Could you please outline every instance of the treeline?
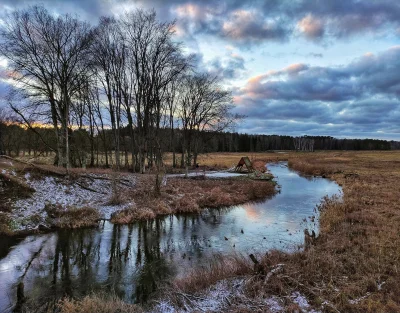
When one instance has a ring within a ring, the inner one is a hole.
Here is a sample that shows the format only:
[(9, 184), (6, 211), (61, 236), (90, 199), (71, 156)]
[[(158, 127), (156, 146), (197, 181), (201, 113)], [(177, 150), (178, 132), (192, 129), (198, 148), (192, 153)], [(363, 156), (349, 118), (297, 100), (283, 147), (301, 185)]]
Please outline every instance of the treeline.
[[(230, 132), (216, 132), (201, 131), (194, 133), (197, 153), (226, 152), (261, 152), (273, 150), (303, 150), (307, 151), (322, 150), (389, 150), (400, 149), (400, 143), (396, 141), (389, 141), (373, 139), (339, 139), (327, 136), (308, 136), (298, 137), (271, 135), (255, 135)], [(11, 156), (29, 155), (33, 157), (51, 155), (56, 146), (55, 132), (52, 128), (35, 127), (31, 129), (21, 127), (18, 123), (9, 121), (8, 124), (0, 122), (0, 149), (2, 153)], [(89, 131), (85, 129), (77, 129), (70, 132), (71, 146), (71, 157), (72, 165), (76, 167), (91, 166), (104, 166), (109, 167), (115, 165), (115, 147), (112, 129), (106, 129), (103, 134), (95, 134), (92, 139)], [(184, 136), (182, 129), (174, 129), (174, 140), (170, 141), (170, 128), (163, 128), (159, 130), (161, 150), (165, 152), (175, 152), (175, 166), (185, 167)], [(132, 167), (133, 163), (130, 154), (132, 144), (129, 127), (122, 127), (120, 131), (120, 160), (123, 166)], [(307, 143), (302, 146), (307, 149), (301, 149), (301, 141)], [(135, 129), (133, 135), (137, 135)]]
[[(233, 133), (224, 133), (220, 134), (215, 134), (215, 137), (212, 141), (212, 151), (227, 152), (259, 152), (273, 150), (301, 150), (305, 151), (324, 150), (391, 150), (400, 149), (400, 142), (374, 139), (340, 139), (328, 136), (306, 136), (298, 137), (274, 135), (257, 135)], [(301, 145), (302, 140), (306, 145)], [(299, 146), (296, 142), (300, 142)]]

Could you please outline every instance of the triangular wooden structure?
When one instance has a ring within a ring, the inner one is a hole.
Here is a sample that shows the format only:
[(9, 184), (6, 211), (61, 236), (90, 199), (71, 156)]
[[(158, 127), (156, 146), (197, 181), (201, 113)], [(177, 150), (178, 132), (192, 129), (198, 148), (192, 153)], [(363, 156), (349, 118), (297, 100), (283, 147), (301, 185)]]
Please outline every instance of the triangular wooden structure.
[(248, 157), (246, 156), (247, 157), (242, 157), (239, 162), (235, 168), (235, 171), (238, 172), (242, 171), (243, 166), (245, 165), (248, 171), (249, 172), (253, 172), (254, 170), (252, 166), (252, 164)]

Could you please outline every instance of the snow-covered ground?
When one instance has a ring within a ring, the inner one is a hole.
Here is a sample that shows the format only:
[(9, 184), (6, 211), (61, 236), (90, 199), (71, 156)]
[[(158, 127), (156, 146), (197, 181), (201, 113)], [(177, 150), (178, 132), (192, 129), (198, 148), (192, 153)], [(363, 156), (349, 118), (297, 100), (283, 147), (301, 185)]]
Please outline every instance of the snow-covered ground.
[[(192, 172), (188, 173), (189, 178), (190, 177), (200, 177), (204, 176), (208, 178), (225, 178), (242, 176), (245, 174), (238, 173), (234, 173), (226, 171), (198, 171), (196, 172)], [(185, 177), (185, 174), (169, 174), (171, 175), (167, 175), (167, 177)]]
[[(70, 181), (61, 177), (48, 176), (44, 176), (40, 178), (34, 178), (30, 173), (26, 173), (23, 177), (17, 177), (35, 190), (32, 195), (27, 198), (17, 200), (12, 203), (13, 209), (10, 214), (14, 222), (14, 230), (24, 230), (36, 227), (29, 217), (36, 216), (35, 220), (44, 220), (47, 214), (45, 210), (46, 204), (60, 205), (62, 207), (74, 207), (78, 208), (87, 206), (98, 209), (103, 218), (109, 219), (113, 212), (129, 207), (133, 204), (127, 201), (117, 205), (110, 205), (109, 203), (112, 196), (112, 178), (104, 174), (91, 174), (80, 176), (76, 179)], [(118, 178), (117, 189), (123, 195), (130, 188), (135, 186), (136, 179), (134, 175), (124, 175)], [(2, 172), (9, 175), (18, 176), (12, 169), (2, 169)]]

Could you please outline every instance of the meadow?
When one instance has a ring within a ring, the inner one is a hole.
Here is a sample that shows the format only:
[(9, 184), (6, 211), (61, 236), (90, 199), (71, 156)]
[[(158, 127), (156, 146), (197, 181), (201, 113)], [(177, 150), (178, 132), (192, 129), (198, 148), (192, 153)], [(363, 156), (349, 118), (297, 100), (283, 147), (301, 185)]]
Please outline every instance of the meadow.
[[(260, 303), (260, 299), (273, 295), (287, 302), (286, 312), (297, 312), (300, 308), (289, 300), (292, 292), (300, 292), (306, 296), (312, 306), (325, 312), (400, 312), (400, 306), (400, 165), (400, 151), (363, 151), (318, 151), (313, 153), (285, 152), (247, 153), (251, 160), (263, 164), (276, 161), (288, 161), (289, 167), (304, 175), (321, 176), (334, 180), (343, 188), (342, 197), (324, 198), (318, 207), (320, 214), (320, 234), (308, 249), (290, 254), (277, 251), (271, 251), (256, 256), (259, 262), (255, 267), (248, 257), (224, 258), (204, 269), (193, 269), (184, 277), (171, 282), (158, 297), (168, 297), (178, 308), (182, 301), (182, 295), (197, 295), (221, 280), (241, 278), (245, 277), (244, 295), (249, 303)], [(102, 308), (103, 312), (113, 312), (119, 307), (121, 312), (142, 311), (141, 307), (126, 304), (117, 299), (102, 295), (87, 296), (83, 301), (66, 299), (58, 304), (60, 312), (89, 312)], [(199, 164), (208, 168), (225, 169), (233, 167), (245, 153), (213, 153), (200, 156)], [(244, 306), (232, 299), (229, 312), (254, 312), (254, 306)], [(219, 186), (209, 186), (206, 182), (193, 180), (192, 184), (198, 184), (204, 193)], [(183, 187), (175, 182), (166, 193), (170, 194)], [(120, 217), (129, 219), (134, 218), (127, 214)], [(170, 155), (165, 155), (165, 161), (169, 163)], [(219, 193), (214, 190), (216, 199)], [(150, 175), (143, 175), (147, 180)]]

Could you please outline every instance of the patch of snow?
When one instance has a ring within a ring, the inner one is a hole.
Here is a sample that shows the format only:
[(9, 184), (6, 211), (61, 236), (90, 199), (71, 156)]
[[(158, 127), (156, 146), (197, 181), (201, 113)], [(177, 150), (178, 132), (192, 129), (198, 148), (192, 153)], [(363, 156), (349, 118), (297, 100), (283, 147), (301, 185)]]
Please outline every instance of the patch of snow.
[(311, 308), (305, 296), (303, 295), (299, 292), (293, 292), (291, 296), (293, 302), (297, 304), (303, 312), (312, 313), (321, 313), (321, 311), (317, 310)]
[(357, 298), (353, 300), (349, 300), (349, 303), (352, 304), (357, 304), (371, 295), (371, 293), (367, 292), (364, 296)]
[(161, 301), (160, 301), (158, 305), (153, 309), (156, 310), (151, 312), (153, 313), (175, 313), (177, 312), (175, 308), (167, 301), (163, 301), (165, 300)]
[(271, 313), (278, 313), (283, 312), (284, 309), (280, 303), (278, 298), (273, 296), (272, 296), (269, 298), (265, 299), (264, 303), (265, 303)]
[[(24, 177), (27, 184), (36, 191), (28, 198), (24, 199), (20, 199), (14, 202), (14, 206), (13, 215), (20, 217), (25, 217), (34, 215), (38, 215), (45, 219), (47, 214), (44, 209), (46, 204), (60, 205), (64, 207), (78, 207), (88, 206), (98, 209), (104, 219), (109, 219), (113, 212), (129, 207), (133, 203), (125, 203), (118, 205), (109, 205), (108, 202), (111, 198), (112, 192), (111, 180), (101, 179), (98, 178), (105, 178), (99, 175), (95, 176), (89, 175), (85, 178), (80, 177), (77, 181), (70, 182), (60, 178), (52, 177), (47, 177), (38, 180), (32, 179), (30, 174), (26, 173)], [(123, 177), (125, 183), (118, 186), (122, 194), (125, 189), (135, 186), (135, 179), (133, 175), (127, 175)]]
[[(226, 172), (225, 170), (224, 172), (218, 171), (205, 171), (207, 172), (201, 171), (197, 171), (199, 172), (192, 172), (188, 173), (188, 177), (204, 177), (202, 176), (209, 178), (225, 178), (242, 176), (245, 174)], [(171, 175), (166, 175), (169, 177), (185, 177), (185, 174), (169, 174)]]

